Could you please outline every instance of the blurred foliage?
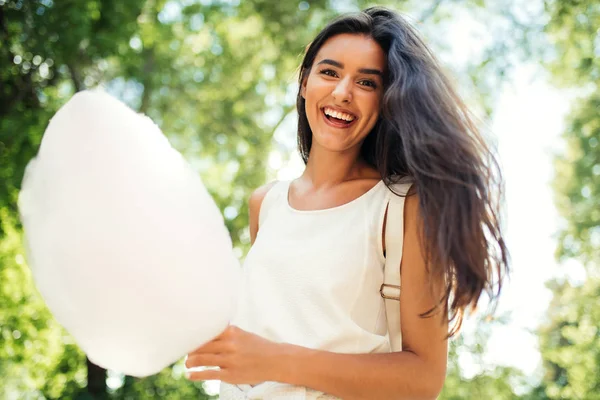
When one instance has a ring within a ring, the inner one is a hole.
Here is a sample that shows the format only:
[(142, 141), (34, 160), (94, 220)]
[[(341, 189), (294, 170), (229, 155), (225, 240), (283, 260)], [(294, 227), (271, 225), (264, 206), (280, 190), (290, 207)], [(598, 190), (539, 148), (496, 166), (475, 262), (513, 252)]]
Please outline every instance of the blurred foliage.
[(128, 38), (135, 30), (135, 15), (139, 12), (142, 2), (100, 1), (60, 1), (55, 3), (51, 0), (37, 1), (9, 1), (1, 0), (0, 5), (0, 88), (0, 194), (0, 208), (8, 207), (11, 212), (15, 213), (17, 193), (26, 164), (36, 153), (45, 127), (50, 117), (73, 91), (72, 86), (74, 81), (78, 89), (82, 87), (85, 73), (103, 58), (115, 53), (120, 46), (127, 44)]
[[(488, 399), (501, 400), (512, 400), (520, 397), (515, 391), (515, 387), (527, 387), (526, 377), (518, 370), (512, 367), (490, 365), (485, 359), (485, 351), (487, 347), (493, 326), (506, 323), (506, 317), (490, 321), (481, 320), (477, 321), (477, 330), (468, 342), (462, 334), (451, 341), (449, 348), (449, 359), (446, 383), (438, 400)], [(472, 376), (465, 377), (460, 364), (461, 354), (469, 358), (471, 365), (476, 365), (479, 370)]]
[[(249, 247), (247, 200), (251, 191), (270, 178), (267, 164), (275, 130), (294, 109), (296, 72), (303, 50), (318, 30), (335, 14), (372, 5), (369, 1), (177, 0), (0, 0), (0, 335), (0, 398), (58, 398), (171, 399), (208, 398), (201, 385), (183, 379), (181, 362), (145, 380), (126, 377), (91, 366), (66, 332), (54, 321), (34, 288), (24, 257), (16, 201), (25, 166), (36, 153), (48, 120), (76, 91), (101, 86), (133, 108), (150, 116), (196, 169), (224, 215), (238, 253), (241, 257)], [(379, 1), (411, 15), (436, 52), (443, 54), (448, 45), (444, 37), (460, 17), (479, 21), (486, 29), (487, 39), (464, 67), (452, 66), (473, 104), (480, 104), (484, 115), (492, 114), (495, 94), (517, 59), (542, 55), (539, 35), (548, 19), (529, 17), (540, 10), (529, 11), (517, 0), (508, 0), (500, 5), (492, 0)], [(514, 398), (513, 386), (523, 377), (512, 368), (483, 366), (483, 354), (487, 336), (484, 323), (475, 346), (458, 339), (451, 346), (449, 373), (443, 398)], [(570, 11), (582, 5), (579, 1), (549, 3), (548, 12), (566, 16), (561, 20), (553, 18), (547, 29), (556, 36), (557, 55), (569, 48), (569, 58), (583, 75), (589, 65), (569, 47), (572, 43), (560, 24), (572, 22)], [(461, 375), (458, 363), (460, 350), (475, 355), (484, 368), (481, 373), (468, 379)], [(559, 70), (560, 56), (552, 68)], [(583, 105), (590, 115), (595, 108)]]
[(567, 129), (563, 136), (567, 146), (567, 151), (556, 158), (556, 176), (554, 184), (556, 196), (556, 203), (564, 219), (565, 227), (560, 234), (557, 254), (560, 259), (577, 258), (587, 265), (590, 273), (597, 272), (597, 264), (600, 258), (600, 107), (600, 78), (595, 84), (595, 89), (587, 96), (583, 95), (574, 102), (567, 125)]
[(562, 279), (549, 283), (549, 287), (555, 295), (549, 307), (546, 320), (539, 332), (545, 375), (540, 387), (536, 389), (541, 398), (556, 399), (600, 399), (600, 177), (600, 5), (597, 1), (585, 0), (546, 0), (546, 8), (551, 17), (546, 29), (556, 52), (547, 64), (556, 84), (577, 89), (579, 94), (571, 110), (563, 137), (566, 143), (566, 151), (557, 156), (554, 187), (557, 206), (564, 220), (564, 226), (559, 235), (558, 258), (562, 260), (573, 258), (582, 263), (586, 271), (586, 279), (581, 283), (574, 284)]
[(553, 56), (548, 62), (548, 66), (551, 70), (557, 82), (564, 85), (576, 86), (597, 85), (600, 79), (600, 66), (598, 30), (600, 26), (600, 6), (596, 0), (545, 0), (546, 11), (550, 17), (545, 30), (549, 34), (550, 42), (553, 46)]
[(0, 352), (0, 399), (14, 398), (10, 395), (16, 392), (28, 397), (40, 394), (47, 398), (57, 399), (75, 393), (85, 382), (85, 357), (50, 315), (44, 303), (34, 288), (30, 271), (26, 265), (21, 247), (21, 235), (17, 228), (15, 218), (5, 209), (0, 209), (0, 219), (4, 236), (0, 243), (0, 330), (1, 341)]
[(115, 390), (109, 391), (110, 395), (110, 399), (121, 400), (156, 399), (164, 399), (168, 400), (210, 398), (205, 395), (201, 382), (190, 382), (184, 377), (185, 368), (182, 361), (169, 368), (167, 368), (152, 377), (144, 378), (123, 377), (123, 385)]
[(540, 346), (544, 363), (545, 374), (541, 387), (547, 399), (600, 399), (600, 308), (599, 304), (600, 294), (600, 283), (598, 279), (588, 278), (583, 284), (574, 286), (566, 282), (553, 282), (550, 286), (554, 293), (554, 297), (550, 305), (547, 317), (548, 321), (540, 330)]
[(556, 56), (548, 65), (556, 82), (560, 85), (579, 88), (581, 93), (573, 106), (563, 137), (567, 145), (567, 152), (557, 157), (555, 187), (557, 205), (565, 219), (566, 227), (562, 231), (559, 240), (558, 256), (562, 258), (578, 257), (598, 274), (597, 263), (600, 253), (600, 75), (600, 5), (593, 1), (549, 1), (547, 6), (553, 17), (547, 28), (556, 47)]

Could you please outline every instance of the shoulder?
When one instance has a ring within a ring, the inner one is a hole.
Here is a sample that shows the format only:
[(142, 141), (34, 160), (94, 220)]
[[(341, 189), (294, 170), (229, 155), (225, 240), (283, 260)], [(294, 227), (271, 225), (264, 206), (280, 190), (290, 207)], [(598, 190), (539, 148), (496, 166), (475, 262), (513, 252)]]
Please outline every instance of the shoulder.
[(405, 220), (412, 222), (415, 222), (420, 219), (420, 200), (417, 192), (411, 193), (412, 191), (405, 197), (404, 214)]
[(401, 180), (388, 186), (389, 193), (391, 197), (390, 200), (402, 203), (405, 217), (408, 216), (417, 216), (419, 211), (420, 202), (418, 190), (414, 182), (411, 180), (405, 179), (407, 180)]
[(266, 195), (270, 190), (278, 181), (273, 181), (254, 190), (250, 197), (249, 202), (249, 224), (251, 243), (253, 244), (257, 234), (259, 226), (259, 215), (261, 206)]

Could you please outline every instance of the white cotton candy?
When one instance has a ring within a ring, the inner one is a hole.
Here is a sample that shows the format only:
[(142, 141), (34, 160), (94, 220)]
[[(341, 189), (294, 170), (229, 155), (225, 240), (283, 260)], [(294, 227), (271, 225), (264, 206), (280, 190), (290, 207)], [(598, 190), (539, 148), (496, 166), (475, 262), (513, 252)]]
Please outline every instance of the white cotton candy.
[(149, 118), (136, 113), (107, 93), (86, 91), (77, 94), (54, 115), (44, 135), (38, 155), (28, 166), (19, 199), (19, 205), (26, 236), (28, 261), (36, 284), (53, 315), (72, 335), (91, 361), (102, 367), (140, 377), (154, 374), (225, 330), (234, 312), (240, 279), (238, 262), (233, 253), (231, 241), (218, 208), (207, 192), (200, 179)]

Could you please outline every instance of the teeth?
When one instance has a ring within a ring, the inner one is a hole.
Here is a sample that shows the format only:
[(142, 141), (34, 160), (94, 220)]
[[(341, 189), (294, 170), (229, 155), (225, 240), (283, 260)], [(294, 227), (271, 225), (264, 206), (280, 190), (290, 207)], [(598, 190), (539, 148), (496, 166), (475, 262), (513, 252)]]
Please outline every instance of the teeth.
[(355, 117), (349, 114), (336, 111), (329, 108), (325, 108), (324, 111), (325, 114), (332, 117), (350, 122), (354, 120), (356, 118)]

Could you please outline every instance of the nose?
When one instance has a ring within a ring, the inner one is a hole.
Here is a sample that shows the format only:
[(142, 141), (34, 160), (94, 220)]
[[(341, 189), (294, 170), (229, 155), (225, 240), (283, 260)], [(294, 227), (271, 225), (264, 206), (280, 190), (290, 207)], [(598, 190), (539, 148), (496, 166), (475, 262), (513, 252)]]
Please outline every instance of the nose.
[(350, 103), (352, 100), (352, 87), (350, 79), (342, 79), (338, 81), (338, 82), (332, 93), (333, 98), (338, 102), (345, 103)]

